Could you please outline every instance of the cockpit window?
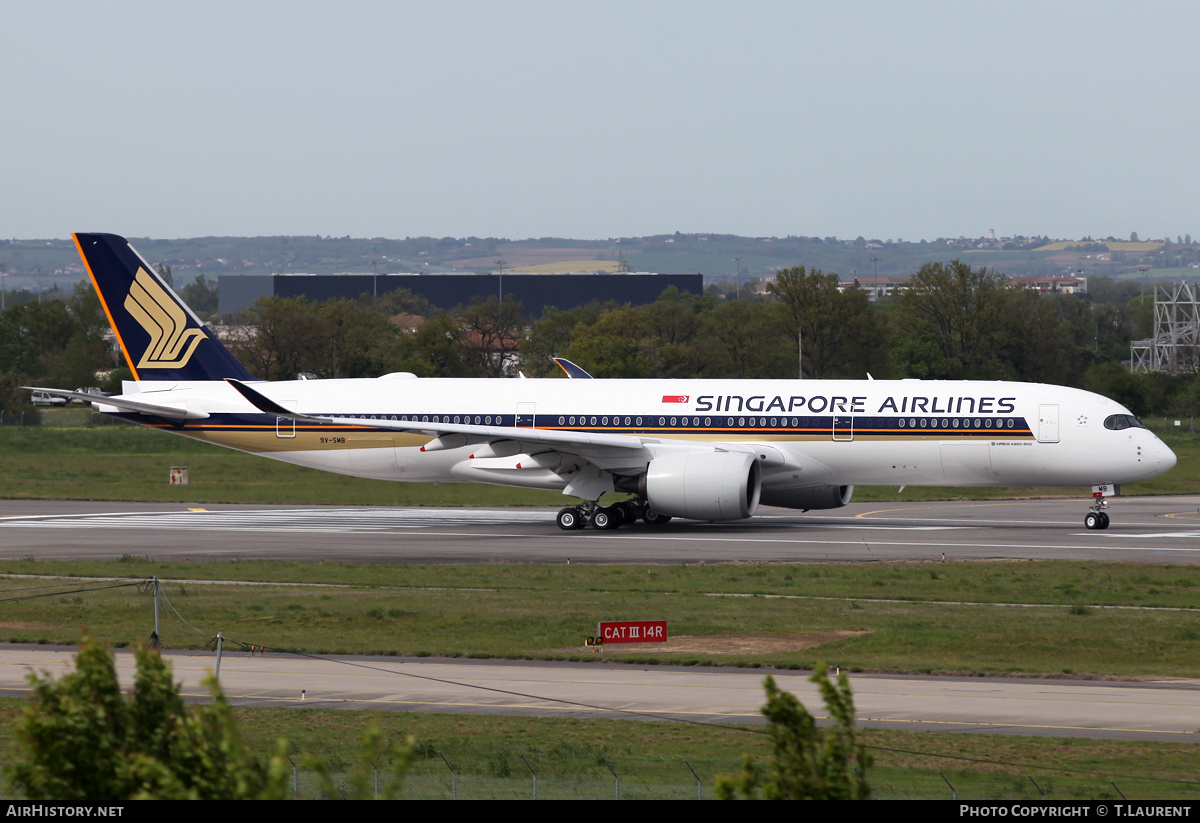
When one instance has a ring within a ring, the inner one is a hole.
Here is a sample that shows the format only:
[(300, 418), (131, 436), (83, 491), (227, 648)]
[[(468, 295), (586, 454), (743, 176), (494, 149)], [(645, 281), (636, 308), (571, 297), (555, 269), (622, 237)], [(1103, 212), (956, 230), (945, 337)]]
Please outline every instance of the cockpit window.
[(1128, 428), (1146, 428), (1134, 415), (1118, 414), (1106, 418), (1103, 425), (1106, 429), (1115, 430), (1122, 430)]

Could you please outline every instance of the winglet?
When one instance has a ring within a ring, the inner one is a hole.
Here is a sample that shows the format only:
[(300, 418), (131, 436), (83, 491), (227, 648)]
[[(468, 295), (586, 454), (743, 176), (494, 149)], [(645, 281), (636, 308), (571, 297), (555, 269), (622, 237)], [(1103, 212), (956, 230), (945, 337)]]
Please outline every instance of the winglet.
[(249, 380), (255, 379), (203, 323), (156, 274), (152, 266), (134, 250), (124, 238), (112, 234), (74, 233), (74, 241), (135, 380), (182, 381), (210, 381), (231, 377)]
[(566, 374), (568, 378), (577, 379), (592, 379), (592, 376), (579, 366), (571, 361), (560, 357), (551, 358)]
[(268, 414), (284, 417), (297, 417), (296, 412), (287, 409), (236, 379), (227, 378), (227, 382), (237, 390), (244, 398), (261, 411)]

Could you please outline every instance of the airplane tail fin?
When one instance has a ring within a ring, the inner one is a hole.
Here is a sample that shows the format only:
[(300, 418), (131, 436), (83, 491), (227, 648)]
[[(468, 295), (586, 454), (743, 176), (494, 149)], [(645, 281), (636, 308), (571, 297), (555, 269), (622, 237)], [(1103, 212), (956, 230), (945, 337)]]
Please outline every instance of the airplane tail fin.
[(73, 237), (128, 364), (136, 380), (163, 381), (203, 381), (231, 379), (255, 380), (249, 373), (124, 238), (110, 234), (74, 233)]

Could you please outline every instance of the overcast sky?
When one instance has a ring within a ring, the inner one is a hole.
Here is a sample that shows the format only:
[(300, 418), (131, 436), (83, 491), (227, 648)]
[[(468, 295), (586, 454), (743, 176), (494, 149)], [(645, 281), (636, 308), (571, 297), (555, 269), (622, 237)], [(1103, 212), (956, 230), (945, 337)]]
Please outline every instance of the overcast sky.
[(1197, 170), (1200, 4), (1193, 2), (566, 2), (150, 2), (0, 2), (0, 237), (64, 237), (76, 230), (163, 238), (214, 235), (486, 236), (603, 238), (679, 231), (914, 239), (996, 233), (1062, 237), (1200, 234), (1200, 174)]

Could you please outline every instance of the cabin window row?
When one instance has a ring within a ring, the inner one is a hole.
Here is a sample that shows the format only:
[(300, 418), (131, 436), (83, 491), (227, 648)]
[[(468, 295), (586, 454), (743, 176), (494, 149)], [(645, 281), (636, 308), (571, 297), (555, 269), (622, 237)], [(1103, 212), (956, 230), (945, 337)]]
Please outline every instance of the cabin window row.
[[(972, 421), (968, 418), (911, 418), (907, 419), (901, 418), (897, 421), (900, 428), (972, 428), (978, 429), (982, 428), (987, 429), (993, 428), (993, 418), (976, 418)], [(1014, 418), (1003, 418), (994, 420), (994, 428), (1014, 428)]]
[[(896, 422), (899, 428), (957, 428), (996, 429), (1014, 428), (1014, 419), (971, 418), (899, 418)], [(724, 418), (726, 428), (773, 428), (784, 427), (799, 428), (802, 423), (806, 426), (823, 426), (807, 419), (793, 418)], [(643, 417), (595, 416), (558, 416), (558, 425), (565, 426), (642, 426)], [(501, 416), (422, 415), (419, 421), (424, 422), (505, 426)], [(687, 417), (658, 417), (658, 427), (712, 427), (713, 418)], [(1141, 427), (1141, 423), (1131, 416), (1121, 415), (1108, 418), (1105, 422), (1105, 428)], [(351, 415), (352, 418), (367, 420), (398, 420), (398, 416)], [(722, 426), (721, 418), (715, 425)], [(864, 421), (858, 421), (861, 427)]]

